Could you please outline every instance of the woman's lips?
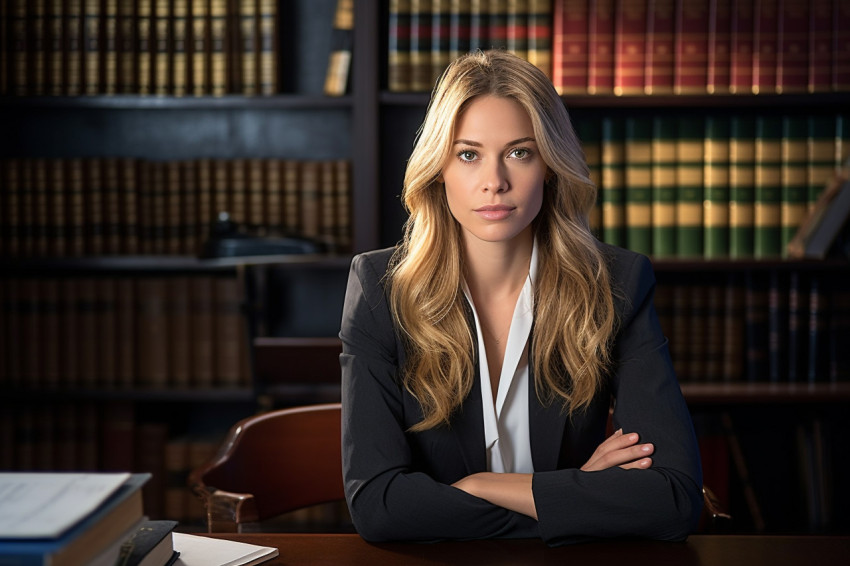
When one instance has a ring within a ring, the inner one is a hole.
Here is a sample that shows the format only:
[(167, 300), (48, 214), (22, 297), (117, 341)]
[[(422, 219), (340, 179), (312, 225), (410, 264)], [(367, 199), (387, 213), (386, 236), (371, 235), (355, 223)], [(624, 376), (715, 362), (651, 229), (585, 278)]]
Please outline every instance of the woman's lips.
[(487, 220), (502, 220), (510, 216), (515, 209), (515, 207), (504, 205), (485, 205), (474, 210), (478, 215)]

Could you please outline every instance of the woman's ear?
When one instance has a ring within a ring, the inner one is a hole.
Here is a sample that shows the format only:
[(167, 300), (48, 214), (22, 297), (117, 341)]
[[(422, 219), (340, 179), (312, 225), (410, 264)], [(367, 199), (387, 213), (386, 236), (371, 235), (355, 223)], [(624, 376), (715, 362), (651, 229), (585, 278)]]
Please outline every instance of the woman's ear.
[(436, 178), (436, 182), (441, 183), (439, 184), (444, 184), (444, 178), (441, 172)]

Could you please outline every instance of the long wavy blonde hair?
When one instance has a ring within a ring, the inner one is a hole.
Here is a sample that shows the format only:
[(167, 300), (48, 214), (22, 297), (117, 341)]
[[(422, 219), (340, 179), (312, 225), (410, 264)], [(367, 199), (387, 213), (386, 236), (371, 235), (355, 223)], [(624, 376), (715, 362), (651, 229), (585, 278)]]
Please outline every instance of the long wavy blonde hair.
[(534, 320), (530, 362), (538, 398), (547, 405), (558, 399), (569, 414), (590, 404), (610, 364), (610, 345), (616, 322), (607, 266), (589, 227), (588, 214), (596, 199), (596, 189), (589, 178), (584, 155), (564, 105), (546, 75), (526, 61), (500, 50), (464, 55), (449, 66), (436, 87), (406, 169), (401, 201), (409, 213), (402, 241), (394, 255), (388, 276), (392, 312), (406, 342), (407, 363), (403, 371), (403, 385), (420, 403), (425, 418), (411, 430), (425, 430), (450, 422), (450, 417), (468, 395), (474, 381), (474, 343), (461, 286), (464, 269), (460, 228), (449, 210), (443, 185), (436, 182), (452, 146), (456, 119), (474, 97), (488, 95), (509, 98), (519, 103), (529, 114), (541, 156), (550, 171), (545, 184), (542, 209), (532, 225), (538, 244), (538, 271), (534, 292)]

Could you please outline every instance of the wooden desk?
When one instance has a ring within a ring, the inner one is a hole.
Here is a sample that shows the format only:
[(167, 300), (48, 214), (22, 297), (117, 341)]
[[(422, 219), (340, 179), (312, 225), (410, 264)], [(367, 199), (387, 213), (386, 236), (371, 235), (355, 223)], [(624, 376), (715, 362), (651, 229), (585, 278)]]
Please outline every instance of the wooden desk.
[(495, 540), (428, 544), (400, 543), (369, 544), (356, 535), (342, 534), (286, 534), (252, 533), (244, 534), (208, 535), (255, 544), (278, 547), (280, 557), (265, 563), (270, 566), (291, 565), (359, 566), (392, 565), (414, 566), (443, 564), (512, 566), (547, 564), (569, 564), (598, 566), (636, 564), (682, 566), (776, 566), (789, 565), (846, 566), (850, 557), (850, 536), (832, 537), (810, 536), (738, 536), (702, 535), (690, 537), (686, 543), (668, 543), (648, 541), (611, 541), (550, 548), (537, 540)]

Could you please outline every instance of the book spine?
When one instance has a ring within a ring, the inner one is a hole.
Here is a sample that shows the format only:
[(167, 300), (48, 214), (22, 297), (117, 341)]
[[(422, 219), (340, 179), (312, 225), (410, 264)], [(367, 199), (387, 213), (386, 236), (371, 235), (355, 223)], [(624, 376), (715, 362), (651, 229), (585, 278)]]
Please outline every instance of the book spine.
[(626, 244), (629, 249), (647, 255), (652, 255), (652, 121), (648, 118), (628, 117), (625, 126), (625, 182), (625, 206)]
[(388, 69), (388, 87), (390, 91), (399, 92), (405, 92), (411, 89), (411, 51), (410, 39), (411, 7), (410, 0), (390, 0), (389, 9)]
[(470, 0), (451, 0), (449, 12), (449, 59), (453, 60), (468, 52), (470, 48)]
[(507, 0), (487, 0), (487, 45), (489, 49), (497, 49), (506, 50), (508, 47), (508, 38), (507, 23), (508, 15)]
[(771, 116), (759, 116), (756, 120), (755, 156), (754, 235), (754, 252), (756, 258), (779, 257), (782, 251), (781, 241), (782, 145), (782, 120)]
[(653, 121), (652, 150), (652, 251), (655, 258), (668, 258), (676, 256), (676, 231), (677, 173), (676, 151), (677, 123), (675, 118), (664, 116), (654, 116)]
[(335, 162), (335, 174), (336, 184), (335, 188), (336, 218), (337, 231), (336, 238), (340, 252), (350, 252), (352, 236), (351, 235), (351, 195), (352, 191), (351, 182), (351, 163), (346, 160), (339, 160)]
[(779, 0), (778, 13), (778, 35), (776, 89), (776, 93), (795, 93), (808, 92), (808, 65), (809, 33), (810, 11), (809, 0)]
[(767, 316), (768, 294), (768, 282), (766, 276), (750, 271), (745, 274), (745, 315), (746, 347), (747, 357), (746, 374), (748, 381), (761, 381), (766, 379), (767, 375), (768, 323)]
[(645, 80), (644, 90), (646, 94), (657, 94), (672, 93), (674, 84), (675, 24), (675, 9), (674, 0), (648, 0), (647, 9)]
[(470, 50), (474, 51), (478, 49), (485, 50), (488, 48), (488, 23), (487, 19), (488, 11), (488, 0), (470, 0)]
[(675, 46), (674, 93), (679, 94), (694, 94), (705, 93), (707, 89), (707, 52), (708, 48), (707, 39), (709, 12), (705, 3), (691, 0), (676, 0), (676, 19)]
[(103, 201), (104, 209), (104, 253), (108, 255), (117, 255), (121, 253), (122, 246), (121, 221), (121, 190), (119, 180), (119, 162), (117, 158), (102, 158), (100, 162), (102, 170)]
[(836, 173), (836, 121), (834, 116), (810, 115), (807, 119), (807, 146), (806, 150), (807, 170), (807, 190), (808, 210), (811, 211), (828, 182)]
[(122, 276), (116, 279), (116, 306), (117, 312), (116, 335), (117, 367), (116, 372), (116, 388), (126, 390), (130, 389), (137, 383), (137, 334), (136, 311), (136, 283), (134, 278)]
[(704, 186), (704, 255), (708, 259), (727, 256), (729, 252), (729, 167), (730, 135), (728, 119), (720, 116), (708, 116), (706, 120)]
[(209, 4), (208, 0), (192, 0), (191, 4), (192, 16), (191, 20), (192, 30), (192, 95), (197, 96), (211, 95), (211, 49), (210, 42), (211, 38)]
[(711, 0), (709, 10), (708, 31), (707, 66), (707, 91), (710, 94), (730, 92), (731, 50), (731, 22), (732, 0)]
[(102, 18), (101, 26), (102, 36), (99, 64), (101, 71), (101, 92), (112, 95), (117, 93), (119, 80), (118, 71), (119, 46), (118, 41), (118, 17), (117, 8), (118, 0), (102, 0), (101, 8)]
[(2, 236), (1, 242), (3, 254), (9, 257), (17, 257), (21, 255), (21, 233), (22, 229), (21, 216), (21, 192), (22, 188), (20, 159), (6, 159), (2, 163), (4, 190), (0, 192), (0, 198), (2, 198), (3, 210), (0, 225)]
[(695, 257), (703, 255), (703, 204), (704, 196), (703, 185), (704, 163), (704, 135), (705, 129), (704, 120), (683, 115), (678, 122), (678, 136), (676, 146), (677, 172), (676, 172), (678, 191), (676, 208), (677, 228), (677, 255), (681, 257)]
[(197, 206), (197, 241), (200, 246), (209, 237), (209, 227), (217, 211), (214, 209), (213, 196), (214, 189), (213, 178), (213, 167), (212, 160), (203, 158), (190, 162), (190, 166), (194, 169), (193, 174), (196, 178), (197, 188), (196, 198)]
[(774, 383), (787, 380), (788, 374), (788, 346), (789, 284), (785, 275), (774, 270), (770, 272), (768, 292), (768, 381)]
[(831, 72), (833, 53), (833, 45), (832, 0), (812, 0), (809, 4), (808, 47), (808, 67), (807, 88), (809, 92), (829, 92), (831, 88)]
[(215, 382), (217, 386), (226, 387), (236, 387), (240, 385), (241, 365), (240, 353), (243, 336), (241, 329), (240, 297), (237, 278), (232, 277), (216, 277), (214, 283), (215, 327)]
[(588, 40), (588, 94), (610, 94), (614, 92), (615, 43), (615, 15), (614, 0), (595, 0), (589, 4), (588, 17), (589, 21)]
[(190, 299), (191, 334), (192, 338), (191, 345), (192, 387), (201, 389), (210, 388), (214, 385), (215, 347), (214, 341), (216, 320), (213, 315), (213, 305), (214, 289), (212, 276), (192, 276), (190, 283), (191, 288)]
[(33, 188), (33, 167), (30, 159), (21, 159), (19, 169), (19, 232), (20, 236), (19, 240), (20, 244), (21, 255), (25, 257), (32, 257), (34, 254), (33, 234), (35, 221), (33, 216), (35, 192)]
[(172, 438), (167, 440), (164, 448), (165, 462), (165, 488), (163, 510), (164, 516), (182, 523), (188, 520), (187, 509), (190, 497), (195, 499), (194, 495), (187, 488), (189, 469), (188, 458), (189, 444), (187, 438)]
[(319, 163), (319, 169), (320, 211), (319, 236), (321, 240), (329, 244), (330, 248), (335, 250), (336, 240), (335, 235), (337, 230), (336, 219), (336, 206), (335, 199), (336, 195), (335, 176), (335, 167), (332, 161), (326, 160)]
[(101, 161), (98, 157), (84, 160), (85, 230), (85, 250), (88, 255), (103, 255), (105, 246), (104, 229), (104, 191), (101, 167)]
[(78, 280), (75, 308), (76, 314), (77, 327), (74, 331), (79, 335), (78, 345), (79, 349), (78, 359), (79, 367), (78, 385), (85, 389), (92, 389), (98, 386), (100, 356), (99, 355), (99, 340), (100, 329), (98, 325), (97, 309), (98, 293), (96, 281), (93, 277), (85, 276)]
[(725, 312), (724, 308), (725, 288), (724, 282), (719, 281), (716, 277), (712, 277), (705, 287), (705, 307), (703, 323), (705, 335), (704, 348), (704, 379), (708, 382), (717, 383), (723, 381), (724, 341), (724, 318)]
[(100, 0), (84, 0), (84, 37), (83, 41), (85, 56), (83, 60), (85, 77), (83, 94), (94, 95), (102, 93), (101, 70), (101, 44), (104, 40), (101, 35), (101, 25)]
[(119, 40), (118, 45), (118, 92), (125, 94), (139, 93), (139, 60), (137, 30), (138, 13), (137, 15), (137, 2), (131, 2), (119, 1), (117, 5), (118, 31)]
[(730, 196), (729, 213), (730, 237), (729, 248), (730, 256), (734, 258), (745, 258), (754, 256), (754, 232), (755, 170), (755, 118), (734, 115), (730, 120), (730, 131), (729, 182)]
[(753, 0), (754, 4), (753, 16), (754, 24), (753, 73), (752, 93), (757, 94), (767, 94), (776, 92), (778, 33), (778, 0)]
[(33, 195), (32, 231), (33, 255), (44, 257), (49, 254), (48, 228), (50, 217), (49, 196), (47, 170), (47, 160), (40, 158), (29, 161), (32, 168), (31, 176), (32, 180), (31, 188)]
[(139, 386), (156, 390), (165, 390), (169, 384), (169, 358), (173, 345), (169, 340), (167, 302), (168, 292), (167, 279), (162, 276), (150, 276), (137, 279), (136, 286), (137, 291), (136, 306), (138, 368), (137, 373)]
[(69, 231), (68, 236), (69, 240), (66, 249), (69, 256), (78, 257), (85, 255), (85, 207), (83, 162), (79, 159), (69, 159), (67, 163), (66, 176), (67, 182), (66, 187), (68, 192), (66, 197), (67, 205), (67, 219)]
[(190, 304), (191, 282), (189, 277), (183, 276), (178, 276), (167, 279), (167, 301), (168, 334), (170, 338), (169, 361), (169, 385), (181, 389), (187, 389), (191, 386), (192, 376), (192, 318), (190, 312)]
[(172, 14), (173, 0), (155, 0), (154, 22), (152, 26), (153, 38), (153, 64), (154, 70), (152, 84), (152, 93), (160, 95), (169, 95), (173, 93), (174, 78), (173, 57), (173, 23)]
[(833, 4), (832, 29), (832, 51), (831, 90), (837, 92), (845, 92), (850, 90), (850, 40), (847, 36), (846, 31), (850, 25), (850, 4), (837, 0)]
[(830, 314), (828, 322), (829, 352), (829, 358), (828, 378), (830, 382), (845, 382), (850, 380), (850, 349), (846, 348), (850, 340), (850, 292), (843, 286), (833, 284), (831, 292), (830, 307)]
[(223, 212), (232, 213), (230, 197), (231, 177), (231, 164), (228, 160), (222, 159), (215, 159), (211, 161), (213, 169), (212, 174), (213, 191), (212, 194), (213, 216), (216, 216)]
[(246, 165), (247, 163), (245, 159), (235, 159), (230, 161), (230, 187), (229, 196), (231, 219), (239, 224), (244, 224), (248, 221), (247, 212), (247, 186)]
[[(45, 4), (46, 32), (45, 43), (46, 47), (45, 62), (45, 94), (52, 95), (61, 95), (63, 91), (64, 56), (64, 34), (63, 5), (62, 0), (46, 0)], [(4, 52), (0, 57), (5, 62), (6, 56)], [(6, 50), (5, 36), (2, 50)], [(5, 84), (4, 80), (0, 79), (0, 84)], [(3, 24), (2, 28), (5, 29), (5, 24)]]
[(256, 9), (255, 0), (239, 0), (240, 14), (239, 12), (240, 30), (239, 56), (241, 60), (241, 93), (247, 95), (257, 95), (257, 55), (255, 51), (257, 44), (257, 29), (258, 19)]
[(430, 76), (430, 85), (436, 83), (450, 62), (450, 42), (451, 26), (450, 22), (451, 0), (432, 0), (431, 13), (431, 37), (430, 44), (431, 50), (430, 63), (431, 67)]
[(744, 290), (743, 282), (739, 274), (732, 273), (728, 276), (725, 290), (723, 328), (723, 363), (722, 372), (723, 380), (737, 382), (743, 380), (745, 367), (745, 329)]
[(227, 54), (230, 47), (227, 35), (228, 26), (227, 9), (227, 0), (212, 0), (208, 6), (208, 20), (207, 24), (210, 30), (208, 44), (208, 48), (210, 52), (209, 61), (210, 70), (209, 75), (210, 93), (214, 96), (222, 96), (228, 92), (228, 75), (230, 71)]
[(810, 280), (808, 300), (807, 342), (808, 352), (805, 380), (810, 383), (815, 383), (826, 380), (826, 363), (828, 356), (826, 333), (826, 317), (829, 307), (827, 294), (822, 292), (821, 276), (815, 274)]
[(97, 383), (100, 388), (114, 389), (118, 383), (117, 335), (118, 323), (117, 282), (115, 277), (103, 277), (96, 280), (96, 289), (97, 295), (95, 305), (96, 311), (95, 320), (98, 328), (99, 348)]
[(28, 94), (31, 83), (28, 74), (29, 65), (27, 59), (29, 50), (28, 43), (28, 29), (27, 6), (23, 1), (13, 3), (11, 34), (11, 71), (11, 94), (24, 96)]
[(122, 254), (137, 254), (141, 252), (140, 241), (139, 194), (138, 178), (139, 168), (138, 162), (134, 159), (122, 158), (119, 163), (119, 176), (121, 228)]
[[(130, 444), (134, 451), (134, 468), (151, 473), (151, 477), (145, 485), (143, 491), (143, 507), (145, 514), (152, 518), (164, 517), (165, 507), (166, 471), (165, 450), (168, 434), (168, 427), (165, 423), (155, 422), (142, 422), (135, 425), (133, 432), (134, 436)], [(142, 546), (138, 537), (133, 540), (134, 545)], [(148, 523), (141, 528), (151, 529), (151, 525)]]
[(265, 179), (263, 197), (265, 204), (264, 224), (270, 233), (277, 235), (281, 234), (283, 225), (283, 178), (280, 160), (274, 159), (266, 159), (262, 160), (263, 174)]
[(135, 81), (138, 86), (138, 94), (154, 94), (153, 83), (151, 76), (154, 67), (151, 52), (151, 46), (154, 40), (153, 13), (154, 1), (140, 1), (136, 5), (137, 21), (136, 34), (137, 46), (136, 50), (137, 64), (137, 69)]
[(47, 164), (48, 186), (49, 195), (48, 200), (49, 209), (48, 213), (49, 217), (48, 246), (50, 255), (57, 257), (66, 255), (65, 248), (67, 240), (66, 195), (65, 172), (63, 159), (50, 159)]
[(247, 216), (246, 220), (250, 230), (256, 233), (264, 233), (268, 226), (266, 221), (267, 205), (265, 201), (264, 189), (266, 186), (267, 181), (265, 177), (264, 164), (262, 160), (258, 159), (249, 159), (246, 164), (247, 174), (247, 196), (246, 200), (247, 208)]
[(195, 167), (193, 161), (180, 161), (177, 166), (180, 178), (179, 183), (181, 194), (180, 199), (183, 212), (180, 222), (181, 253), (187, 255), (198, 255), (200, 247), (199, 235), (200, 231), (200, 225), (198, 195), (198, 187)]
[(626, 246), (625, 195), (626, 180), (625, 175), (626, 168), (625, 153), (625, 125), (621, 119), (607, 116), (602, 120), (602, 208), (603, 240), (607, 243), (622, 247)]
[(705, 281), (691, 280), (687, 288), (689, 315), (688, 319), (687, 352), (685, 359), (688, 366), (688, 377), (691, 382), (703, 382), (707, 380), (707, 332), (708, 328), (707, 297), (707, 286)]
[(179, 161), (170, 161), (163, 163), (164, 189), (164, 211), (166, 215), (164, 221), (164, 251), (170, 255), (177, 255), (181, 253), (183, 248), (182, 233), (183, 218), (187, 215), (187, 211), (183, 209), (181, 200), (182, 191)]
[(793, 383), (808, 381), (806, 372), (808, 351), (807, 352), (808, 337), (807, 286), (806, 277), (796, 270), (789, 273), (788, 296), (788, 338), (787, 353), (788, 381)]
[(188, 86), (189, 46), (188, 42), (189, 36), (188, 4), (191, 0), (172, 0), (171, 9), (173, 14), (171, 24), (172, 50), (172, 94), (176, 96), (185, 96), (189, 90)]
[(45, 95), (45, 61), (47, 53), (45, 21), (45, 11), (44, 0), (26, 2), (28, 6), (27, 20), (27, 32), (29, 52), (27, 56), (28, 74), (28, 79), (30, 83), (29, 92), (34, 95)]
[(319, 162), (313, 161), (305, 161), (300, 163), (300, 181), (301, 235), (310, 238), (318, 238), (320, 234), (321, 211), (320, 196), (320, 183)]
[(282, 163), (284, 188), (283, 197), (284, 225), (286, 234), (297, 234), (301, 233), (302, 220), (301, 213), (302, 208), (301, 173), (301, 168), (299, 162), (292, 160), (287, 160)]
[(780, 213), (781, 235), (781, 251), (784, 257), (788, 257), (788, 244), (794, 236), (806, 216), (808, 209), (808, 161), (807, 156), (808, 132), (806, 117), (786, 116), (782, 118), (781, 161), (781, 209)]
[(552, 33), (552, 6), (548, 0), (528, 0), (528, 42), (527, 53), (528, 61), (545, 73), (548, 77), (552, 77), (552, 54), (553, 50)]
[(738, 94), (751, 93), (753, 85), (753, 61), (755, 41), (754, 30), (754, 6), (752, 2), (734, 2), (731, 17), (730, 73), (730, 92)]
[[(259, 28), (260, 46), (259, 93), (265, 95), (273, 95), (279, 91), (278, 55), (280, 47), (279, 45), (277, 20), (278, 16), (278, 3), (274, 0), (260, 0), (260, 24)], [(353, 28), (353, 8), (348, 10), (351, 20), (351, 28)]]
[(528, 12), (529, 8), (529, 0), (508, 0), (507, 9), (507, 50), (525, 60), (528, 60), (528, 47), (529, 25), (530, 24)]
[(415, 91), (430, 91), (433, 87), (431, 67), (431, 24), (430, 1), (426, 0), (410, 0), (410, 55), (411, 81), (410, 90)]
[(588, 0), (566, 0), (554, 4), (553, 23), (553, 58), (552, 81), (559, 94), (583, 94), (587, 92), (588, 78)]
[(647, 11), (646, 0), (617, 0), (615, 11), (615, 25), (614, 94), (619, 95), (642, 94), (644, 90), (645, 44), (645, 32)]

